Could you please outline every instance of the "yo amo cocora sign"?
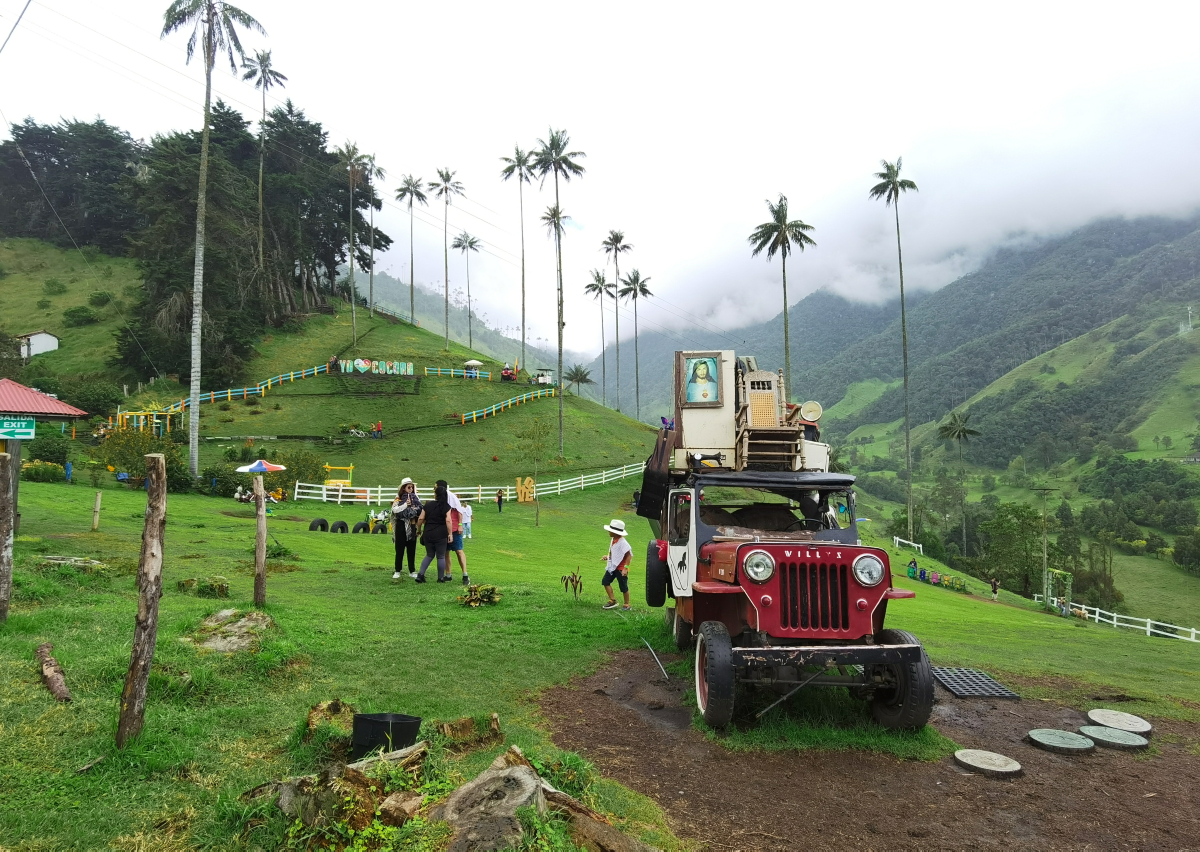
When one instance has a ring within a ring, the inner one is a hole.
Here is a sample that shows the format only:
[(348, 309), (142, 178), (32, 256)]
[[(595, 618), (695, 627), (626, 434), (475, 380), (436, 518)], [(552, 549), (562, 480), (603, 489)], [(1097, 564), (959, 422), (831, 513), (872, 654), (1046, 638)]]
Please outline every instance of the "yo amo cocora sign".
[(345, 375), (362, 374), (373, 374), (409, 376), (413, 375), (413, 366), (412, 362), (364, 359), (359, 358), (352, 360), (341, 360), (337, 362), (340, 372)]

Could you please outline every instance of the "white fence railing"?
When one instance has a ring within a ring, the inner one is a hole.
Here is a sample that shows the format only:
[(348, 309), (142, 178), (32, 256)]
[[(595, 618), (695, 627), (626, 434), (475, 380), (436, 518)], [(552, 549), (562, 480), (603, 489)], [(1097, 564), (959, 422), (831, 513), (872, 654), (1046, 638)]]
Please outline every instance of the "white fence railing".
[[(398, 486), (375, 486), (331, 485), (302, 483), (297, 481), (294, 485), (292, 500), (312, 500), (341, 504), (390, 505), (398, 491)], [(645, 464), (637, 463), (604, 471), (551, 481), (535, 483), (533, 496), (542, 497), (598, 486), (641, 474)], [(505, 500), (512, 501), (516, 496), (517, 487), (515, 483), (511, 485), (477, 486), (450, 486), (450, 490), (462, 500), (481, 502), (494, 500), (498, 492), (503, 492)], [(418, 487), (417, 492), (421, 500), (433, 499), (433, 487)]]
[[(1133, 617), (1111, 612), (1077, 603), (1069, 603), (1069, 609), (1074, 612), (1083, 612), (1088, 620), (1113, 626), (1136, 630), (1148, 636), (1158, 636), (1181, 639), (1185, 641), (1200, 642), (1200, 629), (1181, 627), (1154, 620)], [(1051, 598), (1051, 602), (1057, 607), (1062, 606), (1059, 598)], [(1042, 602), (1043, 596), (1035, 593), (1034, 598), (1035, 602)]]
[(923, 545), (903, 539), (898, 536), (893, 536), (893, 546), (899, 549), (903, 544), (909, 546), (916, 550), (923, 556)]

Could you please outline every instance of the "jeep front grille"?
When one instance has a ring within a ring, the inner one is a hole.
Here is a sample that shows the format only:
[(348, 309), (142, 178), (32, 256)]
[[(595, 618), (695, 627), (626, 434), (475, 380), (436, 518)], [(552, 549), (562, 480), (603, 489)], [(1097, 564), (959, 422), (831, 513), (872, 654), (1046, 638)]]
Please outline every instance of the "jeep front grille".
[(848, 566), (844, 565), (805, 563), (781, 563), (779, 567), (781, 592), (781, 626), (786, 629), (825, 630), (849, 630)]

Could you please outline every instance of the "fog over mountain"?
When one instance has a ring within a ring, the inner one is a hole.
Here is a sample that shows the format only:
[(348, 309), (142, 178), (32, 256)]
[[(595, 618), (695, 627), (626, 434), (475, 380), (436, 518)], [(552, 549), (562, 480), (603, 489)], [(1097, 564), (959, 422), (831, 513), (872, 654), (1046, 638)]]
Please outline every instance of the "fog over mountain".
[[(790, 301), (822, 288), (855, 301), (875, 303), (896, 296), (895, 225), (891, 212), (866, 197), (880, 158), (904, 157), (904, 173), (921, 187), (900, 202), (908, 287), (932, 291), (974, 269), (996, 249), (1068, 233), (1103, 216), (1186, 215), (1200, 204), (1200, 174), (1191, 161), (1200, 133), (1200, 82), (1193, 44), (1200, 8), (1191, 4), (1128, 6), (1011, 3), (912, 7), (770, 4), (770, 9), (678, 8), (628, 2), (566, 8), (547, 2), (526, 3), (518, 16), (501, 4), (354, 4), (351, 14), (300, 13), (284, 0), (244, 0), (269, 33), (245, 38), (248, 49), (270, 47), (288, 85), (269, 94), (268, 107), (290, 98), (330, 130), (331, 141), (353, 140), (387, 169), (386, 198), (405, 172), (431, 179), (437, 167), (455, 168), (468, 193), (446, 213), (451, 237), (465, 228), (485, 242), (470, 271), (480, 307), (501, 328), (519, 324), (521, 243), (516, 185), (500, 181), (500, 157), (545, 137), (548, 125), (566, 129), (588, 172), (558, 190), (571, 221), (563, 246), (568, 346), (595, 354), (600, 348), (599, 313), (582, 291), (592, 268), (606, 269), (600, 243), (611, 227), (621, 229), (636, 249), (622, 260), (622, 273), (637, 267), (655, 295), (639, 311), (645, 332), (701, 326), (724, 331), (768, 320), (781, 311), (780, 263), (750, 256), (745, 237), (768, 216), (764, 200), (787, 194), (793, 215), (815, 226), (816, 248), (789, 260)], [(98, 0), (85, 4), (33, 4), (0, 59), (0, 117), (6, 122), (99, 116), (140, 136), (199, 126), (203, 83), (198, 63), (184, 64), (185, 34), (159, 39), (164, 0)], [(524, 193), (529, 338), (554, 339), (554, 252), (538, 219), (553, 198), (553, 187), (533, 185)], [(416, 276), (438, 286), (443, 270), (442, 206), (416, 209)], [(408, 212), (389, 200), (376, 220), (396, 241), (378, 267), (408, 280)], [(254, 120), (260, 108), (258, 93), (219, 65), (214, 93)], [(0, 0), (0, 30), (7, 32), (24, 2)], [(449, 259), (452, 289), (463, 282), (462, 257)], [(633, 334), (632, 312), (622, 309), (621, 335)]]

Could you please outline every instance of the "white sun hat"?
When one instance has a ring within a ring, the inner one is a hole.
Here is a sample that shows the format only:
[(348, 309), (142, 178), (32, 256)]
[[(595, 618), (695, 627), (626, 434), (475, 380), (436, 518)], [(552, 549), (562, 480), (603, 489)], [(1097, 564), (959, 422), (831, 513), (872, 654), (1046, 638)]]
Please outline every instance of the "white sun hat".
[(624, 522), (617, 519), (612, 519), (609, 525), (605, 525), (604, 529), (612, 534), (624, 537), (628, 535)]

